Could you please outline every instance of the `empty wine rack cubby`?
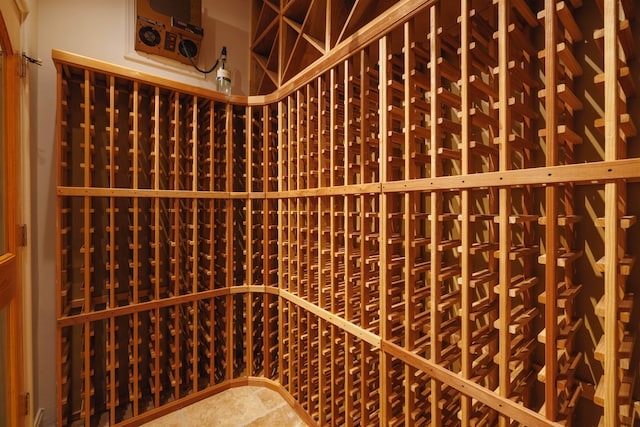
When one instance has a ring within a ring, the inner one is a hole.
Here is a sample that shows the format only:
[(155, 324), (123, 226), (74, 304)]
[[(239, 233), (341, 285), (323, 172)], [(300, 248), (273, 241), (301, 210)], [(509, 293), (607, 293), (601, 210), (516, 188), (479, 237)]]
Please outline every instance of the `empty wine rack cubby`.
[[(138, 425), (233, 386), (259, 385), (278, 390), (311, 426), (631, 426), (638, 423), (640, 406), (638, 325), (640, 321), (640, 271), (634, 264), (640, 249), (640, 146), (636, 130), (640, 105), (635, 89), (640, 75), (638, 5), (634, 1), (399, 0), (267, 96), (228, 96), (65, 52), (52, 52), (58, 72), (57, 167), (57, 425)], [(334, 3), (328, 0), (256, 1), (254, 7), (307, 20)]]

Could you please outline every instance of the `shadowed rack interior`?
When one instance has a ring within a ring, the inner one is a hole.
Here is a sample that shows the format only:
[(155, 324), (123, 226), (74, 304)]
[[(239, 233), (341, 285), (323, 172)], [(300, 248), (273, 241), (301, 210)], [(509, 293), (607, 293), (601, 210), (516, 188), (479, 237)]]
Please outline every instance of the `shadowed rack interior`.
[[(634, 1), (401, 0), (365, 20), (367, 1), (356, 1), (337, 38), (325, 33), (332, 46), (266, 96), (230, 97), (60, 51), (53, 51), (58, 73), (57, 266), (58, 424), (137, 425), (230, 386), (259, 383), (282, 392), (310, 424), (345, 426), (633, 425), (640, 411), (638, 373), (639, 274), (635, 262), (639, 249), (640, 148), (635, 124), (638, 120), (638, 11)], [(329, 0), (296, 0), (279, 4), (255, 0), (257, 36), (262, 44), (271, 37), (261, 20), (285, 19), (302, 32), (335, 3)], [(304, 58), (304, 43), (287, 50)]]

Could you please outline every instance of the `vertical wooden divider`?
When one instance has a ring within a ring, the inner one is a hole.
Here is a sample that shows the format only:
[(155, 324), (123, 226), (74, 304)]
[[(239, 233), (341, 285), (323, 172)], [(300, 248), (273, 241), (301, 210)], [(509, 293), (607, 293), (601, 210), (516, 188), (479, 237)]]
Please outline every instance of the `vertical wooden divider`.
[[(335, 157), (335, 167), (332, 173), (335, 175), (334, 186), (345, 185), (348, 179), (348, 173), (346, 157), (347, 148), (346, 133), (344, 117), (347, 113), (345, 100), (347, 88), (346, 84), (346, 65), (344, 60), (335, 67), (335, 103), (332, 108), (335, 113), (334, 126), (331, 133), (335, 133), (335, 145), (332, 151)], [(336, 228), (334, 236), (336, 240), (336, 251), (333, 255), (335, 266), (335, 309), (334, 313), (344, 318), (346, 314), (346, 289), (349, 285), (345, 270), (347, 260), (345, 256), (348, 239), (347, 229), (348, 217), (346, 210), (347, 199), (345, 195), (334, 196), (333, 203), (336, 207)], [(335, 364), (336, 368), (336, 388), (337, 394), (332, 395), (337, 404), (335, 423), (344, 425), (346, 420), (347, 391), (345, 387), (345, 370), (348, 353), (345, 346), (347, 334), (340, 328), (332, 326), (336, 337), (334, 345), (336, 354)]]
[[(620, 334), (618, 322), (620, 282), (619, 273), (619, 249), (620, 244), (618, 230), (620, 214), (619, 202), (621, 181), (605, 183), (605, 197), (604, 244), (605, 248), (604, 293), (605, 306), (604, 327), (605, 345), (604, 368), (604, 426), (613, 427), (620, 425), (618, 394), (620, 386), (619, 369), (619, 354)], [(619, 153), (619, 113), (618, 60), (619, 62), (618, 43), (619, 9), (618, 0), (604, 2), (604, 70), (605, 118), (604, 136), (605, 160), (617, 160)]]
[[(460, 341), (461, 355), (461, 375), (465, 378), (470, 378), (472, 374), (471, 335), (472, 326), (470, 316), (472, 301), (470, 282), (472, 263), (470, 252), (472, 239), (470, 223), (471, 205), (469, 189), (461, 189), (461, 228), (460, 232), (461, 240), (460, 256), (461, 272), (460, 282), (461, 290), (461, 305), (460, 309), (461, 325), (461, 337)], [(461, 86), (460, 90), (461, 104), (461, 174), (466, 175), (470, 173), (470, 157), (471, 123), (469, 112), (471, 107), (469, 90), (470, 68), (470, 35), (471, 31), (470, 24), (470, 0), (461, 0), (459, 23), (460, 29)], [(467, 396), (461, 395), (461, 422), (463, 427), (469, 426), (473, 411), (471, 399)]]
[[(404, 113), (404, 166), (405, 174), (404, 179), (409, 180), (416, 177), (415, 163), (410, 153), (414, 143), (415, 131), (412, 107), (414, 76), (411, 71), (415, 69), (415, 57), (413, 47), (415, 43), (415, 30), (413, 21), (404, 23), (403, 34), (403, 45)], [(415, 332), (413, 322), (415, 312), (413, 300), (415, 282), (415, 275), (413, 267), (415, 260), (414, 232), (411, 217), (414, 207), (415, 193), (408, 192), (404, 194), (404, 294), (404, 317), (405, 321), (404, 338), (404, 347), (409, 350), (414, 350)], [(408, 427), (415, 425), (414, 413), (415, 405), (415, 394), (412, 389), (416, 369), (405, 363), (404, 368), (404, 420)]]
[[(139, 189), (139, 173), (140, 169), (139, 154), (139, 118), (140, 114), (139, 107), (140, 98), (138, 82), (134, 82), (132, 100), (133, 100), (132, 111), (132, 127), (133, 131), (132, 150), (133, 156), (132, 165), (133, 190)], [(133, 217), (133, 257), (133, 280), (131, 284), (133, 288), (133, 304), (138, 304), (139, 300), (139, 268), (140, 264), (139, 257), (139, 198), (134, 196), (132, 213)], [(133, 379), (129, 379), (133, 382), (133, 410), (134, 416), (139, 415), (139, 348), (138, 344), (139, 340), (139, 315), (137, 311), (133, 313)]]
[[(313, 108), (310, 116), (315, 122), (312, 128), (313, 139), (309, 141), (311, 149), (315, 156), (311, 173), (315, 173), (314, 188), (319, 189), (322, 185), (322, 144), (323, 138), (322, 125), (322, 102), (321, 95), (322, 87), (320, 77), (310, 81), (310, 95)], [(324, 288), (323, 259), (323, 249), (322, 199), (319, 195), (315, 201), (315, 206), (312, 213), (315, 217), (315, 231), (310, 235), (310, 239), (315, 239), (317, 248), (313, 266), (315, 270), (315, 289), (310, 293), (309, 298), (315, 301), (318, 306), (322, 308), (323, 302), (322, 292)], [(314, 385), (316, 392), (316, 396), (312, 397), (313, 405), (312, 415), (319, 421), (322, 417), (323, 383), (324, 379), (323, 364), (323, 353), (324, 349), (322, 345), (324, 332), (319, 318), (311, 315), (309, 320), (310, 326), (315, 332), (315, 361)]]
[[(216, 134), (218, 117), (216, 110), (216, 103), (211, 100), (209, 104), (210, 152), (211, 159), (210, 166), (210, 191), (214, 191), (219, 187), (218, 180), (216, 173), (216, 160), (218, 156), (216, 152), (220, 149), (216, 143)], [(210, 318), (211, 324), (209, 328), (211, 335), (211, 342), (209, 347), (210, 353), (210, 369), (209, 378), (210, 384), (216, 384), (216, 372), (217, 368), (216, 357), (216, 329), (220, 329), (218, 325), (222, 321), (218, 317), (216, 299), (212, 298), (210, 301)], [(217, 262), (216, 258), (220, 255), (215, 253), (217, 246), (215, 240), (217, 240), (216, 213), (217, 200), (213, 199), (209, 202), (210, 212), (209, 216), (211, 227), (211, 240), (210, 244), (211, 252), (211, 264), (212, 278), (210, 284), (210, 289), (216, 288), (216, 282), (215, 277), (219, 272), (216, 270)]]
[[(309, 243), (306, 235), (308, 230), (307, 208), (308, 200), (304, 196), (296, 199), (297, 221), (297, 266), (298, 296), (307, 299), (306, 286), (308, 282), (308, 277), (305, 270), (308, 263), (308, 249)], [(306, 119), (307, 101), (305, 87), (298, 89), (297, 118), (298, 128), (296, 132), (297, 151), (296, 155), (298, 162), (297, 172), (298, 190), (308, 189), (308, 176), (307, 161), (308, 157), (306, 128), (308, 124)], [(301, 402), (304, 398), (308, 385), (303, 376), (308, 369), (306, 362), (308, 348), (304, 348), (304, 341), (308, 332), (305, 320), (306, 314), (300, 307), (296, 307), (297, 315), (297, 370), (295, 374), (297, 382), (297, 401)]]
[[(176, 153), (178, 146), (178, 131), (176, 127), (179, 105), (177, 102), (177, 93), (173, 92), (168, 96), (167, 102), (169, 103), (169, 142), (170, 147), (168, 151), (169, 173), (168, 185), (170, 189), (176, 189), (177, 184), (177, 179), (176, 170), (178, 166), (177, 162)], [(167, 286), (167, 291), (168, 295), (176, 295), (178, 291), (177, 277), (179, 273), (178, 260), (179, 255), (177, 251), (176, 244), (177, 240), (175, 227), (176, 221), (176, 208), (177, 200), (173, 198), (167, 201), (168, 208), (169, 244), (170, 245), (169, 256), (169, 270), (170, 274)], [(175, 321), (174, 319), (175, 307), (169, 307), (166, 313), (167, 317), (168, 331), (170, 336), (166, 337), (169, 341), (173, 340), (173, 344), (170, 343), (169, 346), (173, 345), (173, 349), (176, 349), (177, 336), (171, 336), (171, 331), (175, 331)], [(172, 351), (169, 355), (169, 362), (168, 373), (171, 385), (175, 392), (177, 387), (175, 378), (176, 370), (176, 352)]]
[[(314, 355), (313, 351), (315, 343), (313, 322), (311, 313), (301, 310), (305, 328), (301, 345), (306, 352), (306, 374), (302, 376), (301, 381), (306, 392), (302, 397), (303, 406), (309, 414), (313, 414), (313, 399), (316, 392), (315, 388)], [(312, 90), (312, 82), (305, 85), (303, 93), (306, 107), (303, 118), (305, 124), (304, 133), (306, 188), (313, 188), (312, 181), (314, 174), (312, 167), (312, 159), (314, 155), (312, 144), (314, 137), (312, 127), (315, 120), (313, 116), (313, 106), (314, 98)], [(316, 302), (312, 294), (314, 282), (314, 264), (315, 260), (314, 253), (317, 253), (317, 247), (314, 252), (314, 240), (317, 245), (317, 239), (314, 238), (314, 219), (312, 210), (313, 202), (309, 196), (304, 214), (306, 227), (304, 240), (307, 246), (305, 271), (306, 285), (304, 289), (304, 294), (307, 300)]]
[[(296, 198), (290, 194), (297, 189), (297, 182), (295, 175), (297, 171), (297, 162), (294, 137), (297, 127), (295, 110), (296, 92), (286, 97), (286, 154), (285, 158), (287, 175), (287, 189), (289, 196), (285, 198), (286, 209), (286, 218), (285, 222), (287, 232), (285, 241), (287, 249), (285, 253), (286, 264), (285, 285), (285, 290), (292, 293), (296, 293), (296, 272), (294, 268), (296, 261), (297, 238), (296, 233), (297, 229), (296, 218), (297, 213), (295, 209)], [(282, 354), (286, 361), (285, 371), (286, 377), (285, 382), (287, 391), (292, 394), (295, 381), (293, 367), (295, 355), (292, 354), (294, 332), (292, 326), (294, 322), (293, 305), (288, 301), (284, 301), (286, 308), (285, 312), (286, 318), (283, 339), (287, 344)]]
[[(109, 382), (108, 386), (109, 390), (109, 419), (110, 425), (115, 424), (116, 400), (116, 366), (115, 361), (116, 357), (115, 346), (115, 319), (112, 315), (109, 319), (109, 341), (108, 368)], [(115, 197), (111, 196), (109, 200), (109, 300), (108, 307), (116, 307), (115, 290), (116, 277), (115, 270), (116, 259), (115, 250), (115, 237), (116, 233), (115, 214)], [(115, 78), (110, 75), (108, 79), (109, 83), (108, 93), (109, 99), (109, 187), (115, 188), (115, 112), (116, 108), (115, 101)]]
[[(253, 230), (254, 224), (254, 218), (253, 211), (257, 200), (247, 196), (246, 203), (246, 286), (254, 285), (254, 265), (253, 252), (254, 246), (253, 242), (254, 236)], [(253, 145), (252, 137), (253, 123), (252, 125), (254, 107), (247, 105), (245, 112), (245, 122), (246, 132), (245, 136), (246, 152), (246, 191), (250, 194), (254, 191), (253, 176), (254, 166)], [(253, 376), (254, 350), (254, 324), (253, 320), (254, 314), (254, 293), (248, 293), (246, 306), (247, 316), (246, 333), (245, 337), (246, 343), (246, 360), (247, 366), (246, 375)]]
[[(509, 220), (511, 205), (511, 189), (507, 187), (500, 187), (499, 192), (499, 315), (498, 323), (499, 335), (499, 351), (498, 355), (499, 375), (499, 393), (501, 397), (506, 398), (510, 397), (511, 389), (511, 375), (510, 366), (511, 340), (509, 326), (511, 315), (511, 304), (509, 292), (511, 281), (511, 268), (509, 256), (511, 245), (511, 228)], [(499, 121), (502, 125), (499, 132), (499, 171), (506, 171), (510, 169), (511, 161), (511, 153), (509, 145), (509, 138), (511, 118), (508, 100), (510, 84), (508, 67), (509, 41), (508, 26), (511, 7), (508, 0), (499, 0), (498, 7), (498, 25), (499, 97)], [(511, 424), (506, 415), (500, 415), (500, 427), (506, 427)]]
[[(160, 176), (162, 172), (160, 168), (161, 145), (160, 134), (160, 106), (161, 102), (160, 93), (160, 88), (156, 86), (154, 89), (153, 116), (153, 156), (154, 160), (153, 167), (153, 189), (160, 190)], [(161, 280), (160, 276), (161, 252), (161, 236), (160, 229), (161, 225), (160, 216), (161, 209), (160, 198), (154, 198), (153, 201), (154, 210), (153, 237), (155, 243), (154, 254), (154, 300), (158, 301), (160, 298), (160, 292)], [(154, 346), (155, 357), (154, 376), (154, 408), (160, 407), (160, 392), (162, 388), (160, 380), (160, 372), (163, 368), (160, 363), (160, 359), (161, 349), (160, 344), (161, 338), (161, 329), (160, 331), (161, 317), (160, 308), (155, 308), (154, 313), (156, 321), (153, 326), (155, 335)]]
[[(180, 169), (179, 161), (180, 143), (180, 101), (178, 92), (174, 92), (172, 101), (173, 115), (172, 119), (173, 129), (173, 166), (173, 184), (172, 189), (176, 190), (180, 189), (179, 173)], [(176, 198), (172, 200), (174, 210), (172, 224), (173, 239), (172, 244), (174, 249), (173, 270), (172, 278), (173, 282), (173, 296), (180, 295), (180, 261), (181, 255), (179, 249), (180, 200)], [(173, 322), (174, 340), (174, 350), (172, 353), (173, 361), (172, 372), (173, 378), (174, 396), (180, 397), (180, 331), (180, 320), (177, 314), (178, 306), (172, 306), (170, 310), (172, 318), (168, 321)]]
[[(344, 294), (345, 320), (353, 322), (353, 307), (351, 303), (354, 294), (353, 289), (354, 285), (353, 280), (355, 270), (352, 264), (352, 249), (353, 245), (351, 241), (354, 237), (354, 230), (351, 213), (352, 202), (355, 196), (348, 196), (344, 195), (344, 240), (345, 244), (344, 251), (344, 275), (345, 289)], [(353, 89), (350, 80), (352, 73), (351, 61), (348, 59), (343, 61), (344, 67), (343, 91), (344, 95), (343, 103), (344, 115), (343, 119), (344, 139), (344, 185), (354, 184), (355, 179), (352, 175), (352, 171), (349, 165), (351, 158), (351, 143), (353, 139), (348, 121), (352, 119), (351, 114), (350, 100), (353, 96)], [(352, 392), (355, 377), (350, 373), (354, 366), (351, 349), (354, 344), (354, 336), (347, 333), (345, 339), (344, 346), (345, 360), (344, 364), (345, 408), (345, 419), (347, 427), (351, 427), (354, 423), (351, 414), (354, 409), (354, 398)]]
[[(57, 319), (61, 318), (68, 308), (72, 285), (68, 279), (70, 264), (68, 259), (70, 250), (69, 237), (70, 227), (65, 217), (69, 217), (69, 201), (56, 198), (56, 224), (58, 234), (56, 241), (56, 306), (55, 310)], [(69, 125), (69, 95), (68, 68), (56, 63), (57, 107), (58, 118), (56, 125), (56, 137), (59, 142), (56, 152), (56, 160), (57, 164), (56, 177), (58, 185), (70, 185), (66, 169), (70, 168), (69, 161), (71, 146), (67, 129)], [(58, 327), (56, 331), (56, 374), (57, 378), (56, 389), (56, 424), (66, 423), (70, 405), (69, 394), (71, 375), (64, 372), (70, 364), (69, 345), (69, 334), (64, 332), (64, 328)]]
[[(575, 184), (571, 182), (566, 182), (561, 186), (557, 186), (559, 210), (556, 223), (558, 227), (557, 286), (557, 313), (558, 322), (557, 337), (553, 344), (557, 351), (557, 391), (556, 396), (558, 413), (555, 420), (562, 421), (567, 420), (568, 425), (575, 421), (574, 414), (583, 388), (576, 382), (576, 370), (584, 355), (580, 350), (576, 338), (584, 322), (580, 316), (576, 316), (575, 303), (582, 288), (576, 265), (583, 251), (579, 249), (575, 224), (581, 220), (581, 216), (577, 215)], [(559, 154), (564, 154), (564, 160), (558, 155), (558, 164), (574, 164), (577, 160), (577, 145), (583, 141), (581, 137), (575, 138), (578, 111), (583, 110), (583, 104), (575, 94), (578, 87), (575, 81), (583, 72), (564, 66), (558, 76), (560, 82), (556, 87), (555, 93), (559, 111), (557, 116), (564, 119), (563, 125), (558, 122), (556, 138)], [(583, 40), (583, 35), (575, 20), (576, 10), (572, 11), (568, 3), (563, 1), (556, 3), (555, 20), (560, 25), (557, 34), (563, 36), (563, 43), (573, 51)], [(546, 216), (538, 219), (538, 223), (542, 222), (547, 223)], [(539, 296), (538, 301), (547, 305), (546, 294), (543, 302)], [(563, 317), (567, 322), (562, 322)]]
[[(331, 246), (331, 231), (330, 224), (326, 220), (326, 213), (330, 211), (327, 201), (330, 197), (320, 197), (318, 201), (319, 231), (319, 286), (318, 293), (319, 306), (328, 311), (330, 304), (330, 296), (326, 285), (332, 280), (328, 276), (328, 266), (331, 262), (331, 258), (326, 248)], [(319, 386), (320, 390), (319, 407), (320, 416), (319, 424), (326, 425), (330, 420), (330, 405), (328, 401), (327, 391), (331, 386), (330, 369), (327, 355), (330, 344), (330, 339), (327, 335), (327, 322), (323, 319), (319, 319), (319, 363), (320, 377)], [(330, 161), (327, 165), (326, 151), (327, 147), (327, 140), (329, 136), (326, 132), (327, 126), (331, 124), (327, 116), (327, 84), (321, 75), (317, 80), (318, 100), (318, 135), (319, 171), (318, 178), (320, 187), (327, 187), (326, 175), (331, 166)]]
[[(431, 314), (430, 334), (431, 340), (430, 361), (439, 365), (441, 359), (442, 343), (438, 338), (441, 328), (442, 321), (438, 308), (442, 293), (441, 284), (439, 280), (442, 258), (441, 253), (438, 248), (442, 238), (442, 229), (440, 219), (442, 211), (442, 195), (441, 191), (433, 190), (430, 195), (430, 263), (431, 267), (429, 279), (431, 290), (430, 310)], [(440, 147), (442, 135), (442, 128), (437, 123), (442, 114), (440, 102), (439, 88), (441, 87), (441, 72), (439, 64), (441, 57), (441, 49), (440, 4), (436, 4), (430, 7), (430, 28), (429, 37), (431, 58), (430, 56), (430, 65), (431, 117), (430, 152), (431, 169), (430, 176), (434, 178), (442, 175), (442, 167), (438, 153)], [(442, 425), (442, 410), (440, 406), (442, 395), (441, 382), (436, 379), (431, 379), (431, 416), (436, 426)]]
[[(388, 316), (390, 311), (389, 288), (391, 282), (390, 271), (387, 267), (390, 259), (386, 242), (389, 234), (388, 201), (388, 195), (383, 192), (380, 196), (380, 233), (379, 237), (380, 257), (380, 336), (384, 341), (391, 338)], [(387, 131), (388, 111), (386, 107), (388, 103), (387, 85), (389, 66), (387, 59), (388, 53), (388, 36), (383, 36), (379, 42), (379, 80), (378, 84), (379, 96), (379, 159), (379, 172), (381, 184), (387, 181), (387, 163), (388, 155), (387, 151), (388, 135)], [(391, 409), (389, 403), (390, 387), (388, 373), (391, 366), (390, 356), (380, 351), (380, 390), (379, 394), (380, 404), (380, 416), (383, 421), (389, 419)]]
[[(262, 170), (263, 180), (263, 190), (267, 193), (272, 191), (270, 182), (272, 177), (270, 168), (271, 162), (271, 142), (269, 136), (272, 131), (269, 109), (268, 105), (262, 106), (263, 128), (262, 140), (263, 148), (263, 166)], [(270, 207), (270, 199), (265, 196), (263, 208), (263, 239), (262, 243), (263, 259), (262, 267), (264, 284), (265, 288), (272, 286), (270, 269), (271, 265), (270, 261), (271, 257), (270, 232), (271, 226)], [(270, 374), (269, 370), (272, 364), (269, 338), (271, 335), (271, 316), (269, 310), (270, 298), (270, 294), (265, 292), (263, 295), (263, 349), (264, 353), (263, 366), (263, 374), (266, 378), (270, 378)]]
[[(281, 184), (279, 188), (281, 195), (279, 198), (279, 230), (280, 234), (279, 241), (279, 265), (278, 278), (280, 285), (280, 289), (289, 290), (289, 216), (290, 216), (288, 199), (282, 195), (283, 192), (289, 190), (289, 185), (290, 179), (289, 174), (289, 133), (288, 129), (289, 125), (289, 99), (286, 97), (279, 101), (279, 162), (280, 166), (279, 171)], [(284, 355), (287, 354), (288, 332), (287, 326), (288, 318), (288, 311), (287, 300), (279, 296), (278, 312), (279, 316), (279, 378), (282, 385), (287, 389), (288, 379), (288, 358)]]
[[(279, 100), (278, 105), (278, 192), (282, 193), (285, 189), (284, 162), (285, 129), (287, 125), (284, 111), (286, 107), (286, 100)], [(286, 289), (286, 284), (283, 279), (284, 273), (284, 248), (285, 244), (284, 239), (284, 219), (285, 215), (284, 210), (286, 200), (279, 196), (278, 201), (278, 289)], [(278, 352), (279, 356), (278, 361), (278, 380), (280, 384), (284, 384), (284, 360), (282, 356), (284, 353), (283, 339), (285, 335), (283, 313), (283, 307), (286, 302), (283, 297), (278, 295)]]
[[(559, 237), (557, 231), (558, 199), (558, 190), (556, 185), (546, 187), (545, 194), (546, 217), (545, 240), (546, 261), (545, 266), (545, 292), (548, 303), (545, 308), (545, 414), (550, 420), (555, 420), (558, 412), (556, 383), (557, 373), (557, 351), (556, 347), (557, 329), (557, 306), (555, 302), (557, 298), (557, 257)], [(557, 127), (558, 123), (557, 84), (557, 60), (556, 51), (557, 39), (556, 0), (545, 0), (545, 82), (546, 138), (546, 166), (555, 166), (558, 161)]]
[[(84, 269), (83, 276), (83, 311), (88, 313), (91, 309), (91, 251), (91, 197), (84, 195), (83, 202), (83, 265)], [(91, 187), (91, 148), (92, 144), (91, 135), (91, 99), (90, 92), (91, 88), (90, 71), (84, 70), (84, 116), (83, 120), (84, 126), (84, 149), (83, 153), (84, 168), (83, 172), (84, 178), (84, 187)], [(82, 352), (84, 356), (83, 377), (83, 388), (82, 393), (84, 394), (83, 407), (85, 421), (85, 425), (89, 425), (91, 418), (91, 332), (90, 334), (91, 324), (88, 320), (83, 323), (83, 335), (84, 339)]]
[[(200, 232), (198, 223), (199, 209), (198, 198), (195, 198), (190, 201), (192, 205), (192, 221), (191, 226), (192, 230), (191, 241), (192, 251), (191, 255), (192, 259), (192, 272), (191, 276), (193, 281), (191, 290), (195, 295), (198, 291), (199, 283), (199, 236)], [(191, 188), (194, 192), (198, 191), (198, 181), (199, 169), (198, 165), (199, 127), (198, 116), (199, 108), (198, 104), (199, 100), (197, 96), (192, 96), (192, 115), (191, 122), (192, 131), (191, 135), (192, 143), (192, 181)], [(199, 369), (199, 313), (198, 300), (192, 301), (192, 320), (191, 324), (193, 341), (192, 348), (192, 389), (194, 393), (198, 391)]]
[[(59, 117), (56, 124), (56, 136), (58, 143), (56, 150), (56, 185), (67, 184), (63, 178), (63, 166), (65, 162), (63, 152), (70, 150), (67, 136), (63, 130), (63, 124), (67, 123), (68, 101), (63, 98), (63, 87), (66, 83), (61, 65), (56, 64), (57, 110)], [(58, 327), (56, 331), (56, 376), (57, 380), (56, 389), (56, 422), (62, 425), (64, 412), (68, 403), (62, 401), (69, 401), (64, 394), (63, 383), (68, 383), (70, 375), (64, 375), (65, 364), (63, 362), (65, 355), (62, 328)], [(57, 319), (61, 318), (63, 311), (66, 307), (63, 295), (68, 293), (66, 279), (64, 271), (67, 267), (66, 256), (62, 253), (68, 251), (66, 241), (58, 234), (56, 241), (56, 281), (55, 285), (56, 297), (56, 306), (55, 311)], [(66, 227), (63, 212), (63, 203), (61, 198), (56, 198), (56, 223), (57, 231), (61, 234)]]
[[(337, 254), (339, 246), (337, 240), (338, 222), (337, 218), (338, 212), (336, 208), (336, 199), (341, 196), (330, 196), (330, 234), (331, 248), (329, 256), (330, 270), (330, 286), (329, 290), (330, 306), (330, 311), (335, 314), (338, 310), (338, 283)], [(336, 187), (337, 163), (336, 157), (337, 141), (336, 135), (337, 119), (336, 109), (337, 103), (337, 67), (333, 67), (329, 72), (329, 146), (330, 154), (329, 169), (330, 179), (329, 183), (331, 187)], [(338, 356), (337, 342), (338, 338), (336, 327), (332, 324), (328, 326), (330, 330), (331, 380), (331, 399), (330, 403), (331, 409), (331, 422), (336, 424), (336, 420), (339, 410), (338, 403), (336, 398), (339, 392), (338, 381), (338, 368), (334, 362)]]
[[(369, 261), (369, 247), (368, 242), (371, 218), (367, 218), (367, 195), (359, 195), (361, 209), (360, 214), (361, 233), (360, 240), (360, 267), (359, 272), (361, 284), (361, 297), (360, 324), (363, 328), (367, 328), (369, 319), (367, 307), (369, 300), (369, 284), (370, 276), (368, 267)], [(360, 106), (359, 117), (353, 117), (359, 121), (360, 149), (359, 153), (360, 159), (360, 174), (362, 183), (368, 183), (366, 148), (369, 138), (366, 132), (367, 108), (367, 100), (368, 80), (366, 74), (368, 56), (363, 49), (359, 55), (359, 67), (356, 78), (359, 82)], [(361, 350), (360, 379), (360, 394), (361, 398), (360, 417), (361, 421), (365, 426), (369, 419), (368, 385), (370, 380), (367, 365), (370, 354), (367, 345), (362, 345)]]
[[(304, 92), (300, 89), (295, 92), (294, 109), (291, 114), (293, 118), (292, 123), (291, 141), (296, 150), (291, 150), (292, 163), (296, 165), (294, 174), (295, 184), (294, 188), (296, 192), (302, 188), (303, 180), (301, 167), (303, 163), (301, 157), (302, 145), (302, 112), (304, 101), (302, 97)], [(302, 284), (303, 278), (302, 272), (303, 256), (303, 242), (302, 238), (303, 230), (301, 206), (304, 198), (297, 197), (290, 199), (294, 204), (293, 214), (296, 227), (293, 236), (293, 243), (295, 248), (294, 257), (290, 260), (295, 267), (293, 274), (294, 279), (293, 287), (288, 290), (299, 296), (303, 296)], [(303, 350), (300, 345), (300, 337), (302, 333), (301, 324), (301, 309), (292, 303), (290, 313), (294, 316), (290, 324), (295, 325), (292, 329), (293, 350), (290, 351), (290, 359), (291, 363), (290, 374), (292, 381), (291, 393), (299, 402), (301, 383), (301, 355)]]
[[(225, 220), (226, 228), (226, 256), (225, 260), (226, 278), (226, 288), (230, 289), (234, 286), (233, 261), (234, 228), (233, 203), (230, 193), (234, 191), (233, 172), (234, 165), (233, 122), (233, 110), (231, 104), (225, 104), (225, 148), (226, 156), (225, 161), (226, 191), (228, 194), (226, 201), (226, 216)], [(233, 325), (234, 305), (234, 298), (232, 293), (225, 297), (226, 301), (226, 313), (225, 317), (226, 323), (226, 369), (225, 378), (228, 380), (233, 378), (235, 345)]]

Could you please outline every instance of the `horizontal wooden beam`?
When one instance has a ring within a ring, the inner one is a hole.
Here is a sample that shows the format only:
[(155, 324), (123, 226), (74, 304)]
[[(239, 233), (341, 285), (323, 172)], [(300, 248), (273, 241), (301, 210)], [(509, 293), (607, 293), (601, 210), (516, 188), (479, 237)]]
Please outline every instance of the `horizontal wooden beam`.
[(544, 416), (525, 407), (507, 398), (502, 398), (492, 391), (472, 381), (465, 379), (461, 376), (443, 367), (406, 350), (399, 346), (384, 340), (381, 344), (381, 350), (391, 355), (437, 379), (461, 392), (463, 394), (474, 398), (495, 410), (524, 425), (531, 427), (540, 427), (547, 426), (560, 427), (562, 424), (547, 420)]
[(57, 319), (58, 327), (64, 327), (76, 325), (86, 322), (90, 322), (148, 311), (156, 309), (190, 303), (233, 294), (244, 293), (266, 293), (279, 295), (279, 288), (256, 285), (246, 285), (221, 288), (194, 293), (138, 303), (132, 303), (124, 306), (109, 308), (101, 310), (61, 317)]
[(194, 199), (265, 199), (265, 193), (261, 192), (254, 193), (242, 192), (212, 191), (172, 190), (133, 189), (117, 188), (82, 187), (59, 186), (57, 189), (57, 196), (84, 197), (84, 196), (99, 197), (148, 198)]
[(569, 182), (577, 184), (600, 184), (619, 179), (634, 181), (640, 180), (640, 158), (627, 159), (535, 168), (503, 171), (478, 174), (460, 175), (418, 179), (403, 181), (387, 182), (382, 185), (382, 192), (425, 191), (452, 190), (483, 187), (511, 187), (525, 185), (539, 186)]
[(372, 183), (370, 184), (357, 184), (340, 186), (326, 187), (308, 189), (267, 193), (267, 198), (273, 198), (280, 199), (285, 198), (308, 197), (336, 196), (345, 195), (378, 194), (380, 193), (382, 189), (380, 183)]
[(396, 181), (382, 183), (360, 184), (289, 191), (273, 192), (242, 192), (136, 189), (84, 187), (57, 187), (57, 195), (79, 197), (85, 196), (104, 197), (176, 198), (195, 199), (273, 199), (370, 194), (416, 191), (431, 191), (468, 189), (482, 187), (510, 187), (524, 185), (541, 186), (569, 182), (577, 184), (603, 184), (612, 180), (623, 179), (631, 181), (640, 181), (640, 158), (617, 160), (515, 170), (477, 174), (459, 175)]
[(280, 289), (279, 295), (307, 311), (331, 323), (346, 332), (358, 337), (359, 338), (375, 347), (380, 347), (381, 337), (348, 321), (341, 317), (321, 308), (316, 305), (305, 300), (285, 290)]

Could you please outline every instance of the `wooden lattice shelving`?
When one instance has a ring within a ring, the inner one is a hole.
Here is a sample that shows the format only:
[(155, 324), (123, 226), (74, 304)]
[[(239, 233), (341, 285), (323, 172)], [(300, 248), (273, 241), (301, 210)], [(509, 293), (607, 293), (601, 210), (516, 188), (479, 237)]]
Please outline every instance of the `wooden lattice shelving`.
[[(62, 52), (53, 53), (58, 70), (58, 423), (96, 425), (144, 422), (232, 385), (261, 384), (280, 390), (311, 425), (586, 425), (632, 425), (638, 410), (638, 274), (633, 264), (640, 250), (637, 227), (640, 156), (635, 129), (637, 71), (634, 2), (463, 0), (454, 3), (408, 0), (383, 2), (314, 0), (270, 1), (254, 1), (253, 55), (262, 73), (253, 80), (264, 96), (222, 98), (217, 94)], [(317, 28), (317, 14), (326, 17), (327, 27)]]
[(356, 0), (346, 1), (324, 0), (262, 0), (252, 2), (251, 55), (251, 94), (265, 94), (270, 93), (326, 54), (331, 49), (348, 38), (374, 18), (398, 2), (398, 0), (370, 1)]

